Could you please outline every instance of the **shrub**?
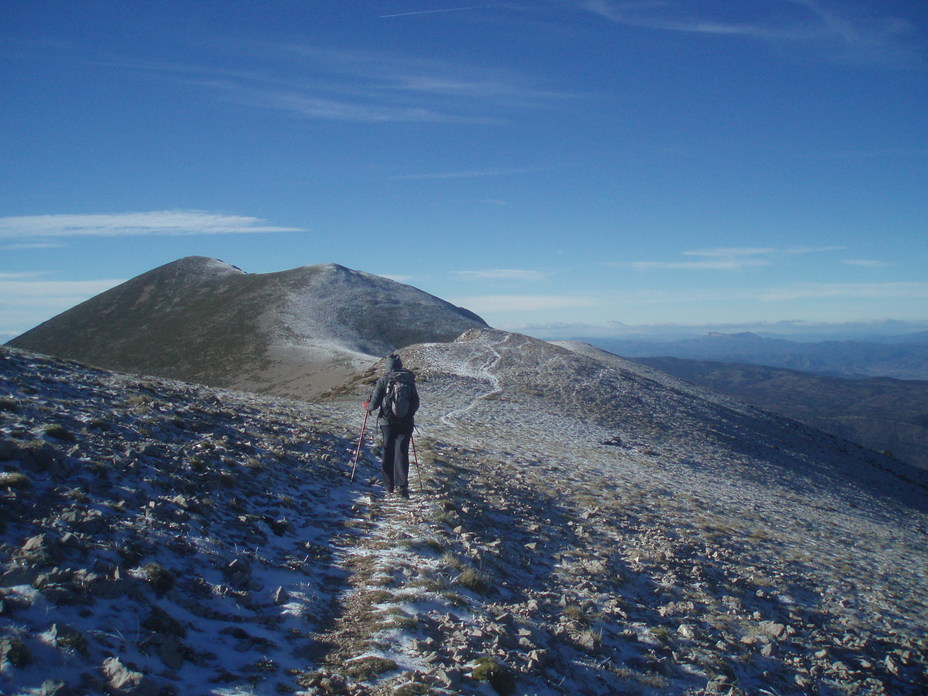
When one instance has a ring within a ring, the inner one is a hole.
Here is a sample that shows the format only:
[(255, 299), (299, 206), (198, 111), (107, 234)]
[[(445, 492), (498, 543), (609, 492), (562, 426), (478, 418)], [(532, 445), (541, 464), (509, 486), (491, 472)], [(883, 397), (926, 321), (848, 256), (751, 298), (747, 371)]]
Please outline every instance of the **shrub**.
[(143, 628), (158, 634), (166, 634), (184, 638), (187, 634), (187, 630), (185, 625), (157, 606), (153, 606), (149, 615), (141, 624)]
[(579, 605), (570, 603), (564, 607), (563, 614), (568, 618), (582, 624), (587, 624), (589, 621), (583, 609)]
[(482, 593), (488, 589), (489, 585), (486, 575), (472, 568), (466, 568), (461, 572), (456, 581), (456, 583), (475, 592)]
[(389, 630), (411, 631), (419, 627), (418, 620), (416, 617), (407, 615), (398, 609), (389, 614), (389, 621), (383, 627)]
[(207, 465), (205, 461), (201, 458), (196, 456), (191, 456), (187, 461), (189, 468), (193, 471), (197, 473), (202, 473), (207, 469)]
[(150, 398), (144, 395), (137, 394), (132, 396), (128, 398), (128, 404), (132, 407), (137, 408), (141, 408), (149, 406), (152, 402)]
[(143, 571), (147, 580), (152, 586), (158, 596), (161, 596), (174, 587), (175, 579), (172, 573), (156, 562), (152, 562), (143, 567)]
[(4, 472), (0, 474), (0, 487), (3, 487), (17, 489), (23, 489), (31, 487), (32, 484), (30, 479), (22, 473), (16, 472)]
[(53, 424), (51, 425), (44, 426), (43, 430), (46, 435), (55, 439), (67, 442), (75, 442), (76, 440), (75, 436), (63, 426), (59, 424)]
[(12, 412), (15, 413), (19, 412), (19, 404), (15, 399), (5, 397), (0, 399), (0, 411)]
[(459, 570), (463, 569), (464, 565), (460, 559), (451, 552), (445, 552), (441, 558), (441, 562), (444, 566), (454, 568)]
[(670, 629), (665, 626), (656, 626), (651, 629), (651, 633), (662, 643), (666, 642), (670, 639), (671, 633)]
[(506, 666), (491, 658), (479, 658), (472, 672), (472, 676), (475, 680), (488, 682), (500, 696), (506, 696), (514, 691), (515, 687), (515, 680), (511, 672)]
[(53, 628), (55, 632), (55, 642), (57, 646), (63, 649), (70, 649), (85, 655), (87, 654), (87, 639), (85, 635), (75, 630), (60, 626), (56, 624)]
[(411, 682), (395, 689), (392, 696), (428, 696), (437, 693), (425, 685), (417, 682)]
[(397, 669), (397, 664), (392, 660), (385, 658), (372, 656), (361, 658), (351, 663), (346, 672), (349, 676), (360, 681), (366, 681), (380, 674)]
[(448, 591), (450, 592), (443, 592), (442, 596), (448, 604), (454, 607), (462, 607), (467, 605), (467, 601), (466, 598), (458, 593)]
[(25, 667), (31, 663), (32, 659), (31, 653), (25, 643), (19, 637), (13, 637), (0, 640), (0, 660), (4, 659), (9, 661), (14, 667), (21, 668)]
[(370, 605), (386, 603), (394, 599), (394, 595), (390, 592), (385, 590), (374, 590), (362, 596), (365, 603)]

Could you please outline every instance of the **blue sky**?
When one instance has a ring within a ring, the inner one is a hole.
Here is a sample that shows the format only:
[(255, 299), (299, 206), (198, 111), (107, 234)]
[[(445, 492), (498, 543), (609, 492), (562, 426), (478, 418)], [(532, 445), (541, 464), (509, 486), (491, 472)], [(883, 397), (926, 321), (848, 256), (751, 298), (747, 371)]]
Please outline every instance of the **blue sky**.
[(277, 2), (152, 2), (6, 0), (0, 11), (0, 336), (11, 337), (118, 282), (186, 255), (213, 256), (258, 274), (329, 261), (395, 278), (478, 312), (493, 325), (546, 337), (620, 333), (642, 325), (738, 326), (898, 321), (928, 326), (928, 5), (922, 0), (704, 0), (544, 0), (491, 2), (443, 0), (281, 0)]

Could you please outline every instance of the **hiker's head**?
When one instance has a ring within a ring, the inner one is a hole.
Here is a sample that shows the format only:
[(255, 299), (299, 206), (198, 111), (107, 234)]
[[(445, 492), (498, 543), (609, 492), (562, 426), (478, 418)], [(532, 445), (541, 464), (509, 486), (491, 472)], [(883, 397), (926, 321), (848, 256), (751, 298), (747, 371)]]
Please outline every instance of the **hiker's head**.
[(391, 371), (397, 370), (402, 368), (402, 363), (400, 357), (396, 354), (391, 354), (387, 359), (386, 367), (388, 372)]

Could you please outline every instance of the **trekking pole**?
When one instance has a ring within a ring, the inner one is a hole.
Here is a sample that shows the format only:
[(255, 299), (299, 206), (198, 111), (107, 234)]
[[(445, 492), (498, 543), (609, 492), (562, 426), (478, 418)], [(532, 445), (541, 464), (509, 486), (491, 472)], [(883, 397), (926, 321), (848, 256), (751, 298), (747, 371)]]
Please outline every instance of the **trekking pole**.
[(414, 436), (410, 433), (410, 440), (412, 445), (414, 460), (418, 477), (420, 482), (420, 491), (424, 491), (424, 488), (421, 477), (421, 471), (419, 465), (415, 444)]
[(351, 471), (350, 481), (353, 482), (355, 475), (355, 471), (360, 453), (367, 420), (369, 413), (365, 407), (365, 412), (358, 444), (352, 467), (352, 473)]

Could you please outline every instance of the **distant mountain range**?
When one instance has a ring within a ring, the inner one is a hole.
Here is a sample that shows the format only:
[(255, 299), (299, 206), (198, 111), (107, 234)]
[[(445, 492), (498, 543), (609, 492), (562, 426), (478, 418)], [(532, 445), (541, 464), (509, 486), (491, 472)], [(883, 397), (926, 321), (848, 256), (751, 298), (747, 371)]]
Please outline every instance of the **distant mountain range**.
[(479, 316), (410, 286), (334, 264), (307, 266), (277, 273), (251, 274), (218, 260), (204, 257), (186, 257), (138, 276), (55, 317), (9, 342), (11, 346), (71, 359), (114, 370), (137, 372), (205, 384), (301, 398), (310, 397), (338, 384), (379, 357), (406, 345), (433, 341), (450, 341), (469, 328), (487, 326)]
[(841, 377), (892, 377), (897, 379), (928, 380), (928, 331), (896, 338), (870, 341), (838, 341), (800, 342), (777, 338), (766, 338), (750, 332), (732, 334), (711, 333), (699, 338), (670, 341), (634, 340), (599, 338), (576, 338), (607, 351), (630, 358), (647, 357), (664, 357), (764, 365)]

